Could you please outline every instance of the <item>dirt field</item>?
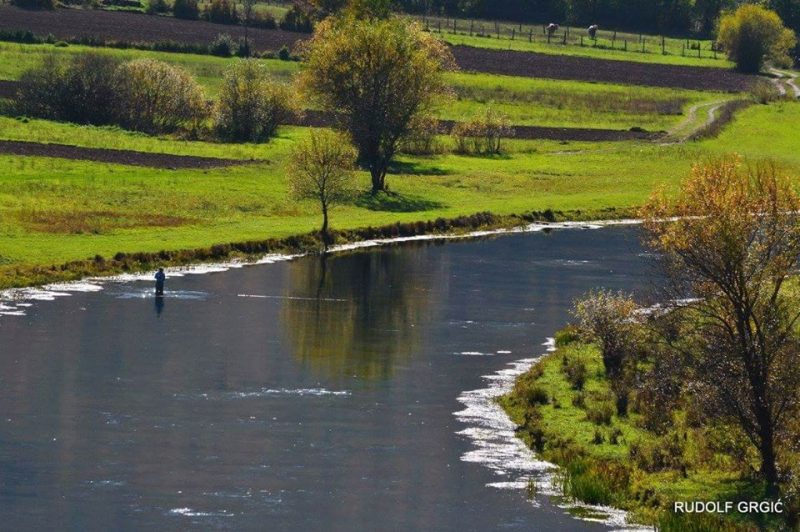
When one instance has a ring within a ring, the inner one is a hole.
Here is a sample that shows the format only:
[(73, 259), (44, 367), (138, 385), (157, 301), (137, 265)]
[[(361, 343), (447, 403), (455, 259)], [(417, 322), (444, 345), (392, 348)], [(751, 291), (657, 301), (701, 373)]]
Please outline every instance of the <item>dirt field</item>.
[[(555, 79), (621, 83), (625, 84), (707, 90), (740, 91), (746, 89), (754, 78), (725, 69), (640, 63), (512, 51), (492, 50), (455, 45), (452, 50), (459, 66), (464, 70), (509, 75)], [(108, 40), (135, 42), (177, 41), (201, 45), (210, 43), (218, 33), (228, 33), (235, 37), (244, 35), (241, 27), (175, 19), (171, 17), (149, 16), (135, 13), (61, 9), (54, 11), (27, 11), (11, 7), (0, 7), (0, 30), (28, 30), (44, 35), (51, 33), (58, 39), (64, 39), (93, 36)], [(297, 41), (308, 38), (307, 34), (275, 30), (251, 29), (250, 33), (254, 48), (261, 51), (278, 49), (285, 45), (292, 47)]]
[(452, 49), (457, 63), (463, 70), (517, 76), (616, 83), (702, 90), (741, 91), (747, 88), (755, 78), (726, 69), (618, 61), (572, 56), (560, 56), (526, 52), (493, 50), (461, 46), (456, 46)]
[[(236, 39), (244, 36), (244, 28), (240, 26), (214, 24), (203, 21), (191, 21), (159, 16), (150, 16), (137, 13), (71, 9), (59, 9), (52, 11), (30, 11), (8, 6), (0, 7), (0, 30), (29, 30), (42, 35), (52, 34), (58, 39), (64, 40), (85, 37), (97, 37), (103, 39), (130, 42), (156, 42), (171, 41), (202, 45), (209, 45), (219, 33), (228, 33)], [(248, 32), (252, 47), (258, 50), (277, 50), (285, 45), (291, 48), (298, 40), (308, 38), (307, 34), (274, 30), (251, 28)]]
[(109, 163), (167, 169), (200, 168), (200, 169), (238, 165), (251, 163), (251, 161), (185, 156), (107, 149), (101, 149), (80, 147), (57, 144), (49, 144), (15, 141), (0, 141), (0, 154), (7, 154), (25, 156), (39, 156), (61, 158), (77, 160), (86, 160)]

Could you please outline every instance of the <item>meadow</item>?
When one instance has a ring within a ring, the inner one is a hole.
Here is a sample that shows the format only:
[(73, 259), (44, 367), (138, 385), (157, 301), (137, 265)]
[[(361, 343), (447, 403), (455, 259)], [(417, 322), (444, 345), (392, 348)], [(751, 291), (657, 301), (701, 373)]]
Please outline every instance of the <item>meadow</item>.
[[(584, 127), (618, 129), (642, 128), (651, 131), (667, 130), (678, 123), (689, 106), (700, 102), (717, 100), (723, 95), (717, 92), (630, 86), (618, 84), (555, 80), (461, 72), (447, 74), (447, 80), (453, 88), (454, 99), (441, 105), (437, 112), (440, 119), (464, 120), (491, 107), (507, 115), (512, 124), (558, 127)], [(54, 54), (64, 56), (89, 52), (108, 54), (121, 60), (140, 58), (153, 58), (183, 67), (194, 75), (212, 97), (218, 93), (224, 71), (236, 59), (202, 55), (127, 49), (96, 48), (78, 45), (59, 46), (48, 44), (0, 43), (0, 79), (17, 80), (25, 70), (37, 66), (47, 56)], [(260, 59), (277, 79), (289, 82), (302, 66), (299, 62), (270, 59)]]
[[(111, 256), (118, 252), (175, 250), (308, 233), (320, 224), (314, 203), (289, 201), (284, 162), (290, 146), (310, 130), (286, 126), (270, 144), (236, 146), (153, 138), (109, 128), (90, 128), (33, 121), (19, 124), (10, 119), (1, 119), (0, 130), (7, 136), (16, 129), (32, 127), (49, 133), (40, 140), (68, 140), (94, 147), (121, 146), (137, 150), (261, 159), (256, 163), (224, 169), (198, 170), (161, 170), (41, 157), (0, 156), (0, 262), (4, 271), (0, 285), (14, 284), (13, 269), (20, 266), (59, 264), (96, 255)], [(800, 140), (793, 125), (800, 116), (800, 103), (788, 102), (747, 108), (719, 138), (684, 144), (664, 145), (642, 142), (591, 143), (509, 140), (502, 156), (476, 157), (446, 153), (428, 156), (400, 155), (388, 178), (391, 194), (372, 199), (366, 192), (369, 180), (363, 172), (359, 177), (366, 191), (350, 203), (333, 209), (333, 228), (346, 229), (461, 216), (488, 211), (500, 215), (552, 210), (560, 217), (585, 219), (629, 216), (659, 185), (674, 191), (694, 160), (722, 155), (734, 149), (754, 162), (769, 156), (795, 175), (800, 175)]]

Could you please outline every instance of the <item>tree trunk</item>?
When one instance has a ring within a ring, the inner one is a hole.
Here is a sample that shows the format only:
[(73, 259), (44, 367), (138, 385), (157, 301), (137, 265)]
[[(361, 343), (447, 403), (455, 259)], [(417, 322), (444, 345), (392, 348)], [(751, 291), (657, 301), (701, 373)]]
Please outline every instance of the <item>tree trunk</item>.
[(323, 223), (321, 231), (321, 235), (323, 243), (324, 249), (326, 252), (330, 242), (328, 227), (329, 227), (328, 214), (328, 210), (327, 205), (323, 204), (322, 209), (323, 219)]
[(760, 436), (761, 441), (760, 450), (762, 464), (761, 465), (761, 474), (767, 485), (766, 488), (768, 496), (778, 496), (778, 476), (774, 444), (774, 435), (768, 423), (764, 419)]
[(373, 168), (370, 169), (372, 184), (372, 195), (376, 194), (381, 191), (385, 190), (385, 174), (378, 170)]

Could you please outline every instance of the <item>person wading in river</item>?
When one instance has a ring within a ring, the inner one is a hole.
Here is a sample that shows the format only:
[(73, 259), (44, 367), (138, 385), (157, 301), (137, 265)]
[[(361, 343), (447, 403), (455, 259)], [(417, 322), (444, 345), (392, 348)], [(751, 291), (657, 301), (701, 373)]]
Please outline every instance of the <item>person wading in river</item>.
[(166, 276), (164, 272), (163, 268), (159, 268), (158, 272), (155, 274), (156, 286), (155, 285), (156, 296), (164, 296), (164, 287)]

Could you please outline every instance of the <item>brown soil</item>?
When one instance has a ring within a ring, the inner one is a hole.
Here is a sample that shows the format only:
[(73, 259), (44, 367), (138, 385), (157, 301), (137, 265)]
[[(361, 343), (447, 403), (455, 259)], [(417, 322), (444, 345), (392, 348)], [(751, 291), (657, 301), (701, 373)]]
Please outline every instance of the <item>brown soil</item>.
[[(200, 45), (209, 45), (218, 34), (226, 33), (237, 39), (244, 36), (244, 28), (240, 26), (215, 24), (203, 21), (192, 21), (163, 16), (150, 16), (139, 13), (73, 9), (41, 10), (27, 10), (6, 6), (0, 8), (0, 30), (29, 30), (40, 35), (53, 34), (57, 39), (64, 40), (92, 37), (108, 40), (128, 42), (159, 42), (170, 41)], [(252, 46), (258, 50), (277, 50), (285, 45), (291, 48), (298, 40), (308, 38), (307, 34), (277, 30), (251, 28), (248, 35)]]
[(56, 144), (50, 144), (16, 141), (0, 140), (0, 154), (7, 154), (25, 156), (38, 156), (91, 161), (166, 169), (201, 169), (248, 164), (253, 161), (199, 157), (140, 152), (124, 150), (90, 148)]
[[(515, 138), (524, 139), (542, 139), (562, 141), (588, 141), (592, 142), (609, 141), (642, 140), (654, 140), (662, 137), (665, 132), (652, 132), (641, 130), (621, 130), (586, 128), (569, 128), (526, 126), (512, 126)], [(300, 125), (310, 127), (328, 127), (334, 123), (331, 115), (318, 111), (306, 111), (301, 119), (295, 121), (294, 125)], [(440, 123), (440, 133), (449, 134), (456, 122), (443, 119)]]
[(586, 81), (618, 83), (636, 85), (670, 87), (701, 90), (745, 91), (755, 78), (728, 69), (632, 62), (572, 56), (564, 56), (525, 52), (484, 49), (464, 46), (454, 46), (452, 50), (457, 63), (463, 70), (517, 76)]
[(0, 98), (11, 98), (15, 96), (17, 82), (13, 81), (0, 80)]
[[(744, 91), (754, 78), (725, 69), (630, 62), (582, 57), (487, 49), (455, 45), (452, 50), (458, 65), (464, 70), (517, 76), (616, 83), (707, 90)], [(89, 37), (128, 42), (149, 42), (170, 41), (207, 45), (220, 33), (227, 33), (236, 38), (243, 36), (244, 31), (242, 27), (176, 19), (171, 17), (145, 15), (136, 13), (70, 9), (60, 9), (53, 11), (29, 11), (7, 6), (0, 8), (0, 30), (29, 30), (42, 35), (51, 33), (58, 39)], [(299, 41), (308, 38), (308, 34), (253, 28), (250, 33), (253, 49), (275, 51), (285, 45), (291, 48)]]

